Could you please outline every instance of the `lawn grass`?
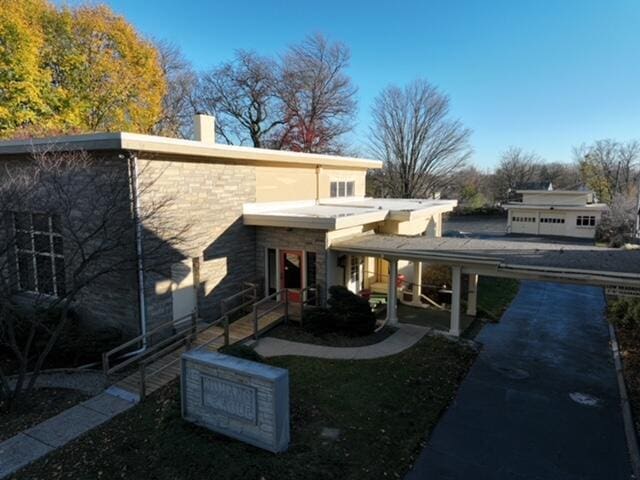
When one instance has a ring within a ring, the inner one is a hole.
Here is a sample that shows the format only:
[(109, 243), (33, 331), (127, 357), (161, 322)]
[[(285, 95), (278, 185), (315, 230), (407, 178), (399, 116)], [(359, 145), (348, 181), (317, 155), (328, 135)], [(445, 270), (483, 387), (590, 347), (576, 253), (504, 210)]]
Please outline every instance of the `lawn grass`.
[[(21, 479), (94, 479), (98, 478), (153, 479), (366, 479), (401, 478), (407, 471), (429, 432), (454, 396), (457, 388), (475, 358), (475, 352), (457, 343), (434, 337), (425, 337), (412, 348), (400, 354), (382, 359), (338, 361), (297, 357), (269, 358), (268, 363), (289, 369), (291, 390), (292, 442), (287, 453), (275, 455), (224, 437), (185, 422), (181, 418), (177, 383), (171, 384), (149, 397), (147, 401), (20, 472), (14, 477)], [(337, 441), (321, 437), (323, 427), (338, 428), (341, 432)]]
[(478, 317), (482, 317), (492, 321), (498, 321), (506, 309), (515, 297), (519, 288), (519, 282), (514, 279), (492, 277), (480, 276), (478, 283), (478, 296), (477, 305)]

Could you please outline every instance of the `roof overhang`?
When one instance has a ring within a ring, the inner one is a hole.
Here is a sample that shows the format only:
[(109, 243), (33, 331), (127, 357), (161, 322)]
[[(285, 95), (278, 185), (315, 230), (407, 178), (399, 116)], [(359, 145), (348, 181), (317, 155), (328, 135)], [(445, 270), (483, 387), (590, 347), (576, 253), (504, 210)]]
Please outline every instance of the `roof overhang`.
[(458, 202), (454, 200), (437, 200), (357, 198), (353, 197), (342, 199), (326, 199), (318, 201), (302, 201), (247, 204), (243, 205), (243, 219), (244, 225), (318, 229), (329, 231), (391, 220), (398, 221), (409, 221), (426, 219), (435, 214), (451, 211)]
[(16, 155), (47, 151), (105, 151), (122, 150), (149, 154), (179, 156), (198, 158), (202, 160), (250, 163), (275, 163), (317, 165), (343, 168), (374, 169), (382, 167), (382, 162), (375, 160), (339, 156), (265, 149), (219, 144), (213, 144), (197, 141), (123, 132), (67, 136), (0, 142), (0, 155)]
[(408, 237), (370, 233), (336, 241), (330, 245), (330, 249), (354, 255), (379, 257), (387, 259), (418, 261), (436, 264), (460, 266), (465, 273), (476, 273), (493, 276), (595, 285), (619, 285), (640, 287), (640, 250), (629, 250), (598, 247), (584, 243), (553, 242), (537, 242), (502, 239), (479, 239)]

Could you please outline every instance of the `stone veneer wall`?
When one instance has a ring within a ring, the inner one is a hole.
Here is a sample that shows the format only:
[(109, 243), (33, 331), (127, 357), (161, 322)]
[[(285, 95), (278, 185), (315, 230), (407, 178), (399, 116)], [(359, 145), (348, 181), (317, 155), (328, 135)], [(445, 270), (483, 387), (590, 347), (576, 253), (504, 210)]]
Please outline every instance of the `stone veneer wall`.
[[(169, 199), (170, 204), (166, 217), (169, 227), (178, 230), (188, 224), (187, 241), (166, 252), (174, 263), (186, 258), (197, 259), (195, 269), (198, 297), (198, 308), (200, 317), (206, 320), (214, 320), (220, 316), (220, 300), (237, 292), (243, 281), (255, 281), (255, 230), (242, 224), (242, 208), (244, 203), (255, 202), (255, 167), (243, 165), (219, 164), (191, 161), (141, 159), (139, 163), (140, 179), (144, 192), (141, 196), (142, 208), (162, 199)], [(170, 277), (170, 269), (166, 268), (161, 271), (147, 274), (145, 281), (145, 292), (149, 327), (172, 319), (172, 295), (167, 281)], [(145, 185), (150, 182), (154, 183), (149, 187)], [(153, 236), (152, 231), (144, 234)]]
[(266, 248), (273, 248), (310, 251), (316, 252), (316, 283), (320, 289), (321, 298), (326, 297), (326, 260), (327, 256), (326, 251), (325, 240), (326, 232), (321, 230), (301, 229), (295, 229), (275, 227), (256, 227), (256, 272), (258, 277), (262, 279), (264, 286), (265, 273), (265, 264)]
[[(139, 327), (136, 273), (132, 270), (111, 273), (101, 277), (84, 288), (74, 304), (74, 308), (80, 315), (82, 328), (93, 327), (103, 328), (108, 326), (117, 328), (126, 336), (138, 335)], [(90, 175), (99, 175), (102, 169), (109, 171), (109, 179), (121, 178), (123, 182), (128, 182), (128, 166), (127, 161), (118, 157), (116, 153), (106, 153), (97, 157), (97, 162), (92, 168)], [(14, 173), (32, 159), (29, 155), (4, 159), (0, 161), (0, 182), (4, 181), (2, 176)], [(74, 207), (78, 210), (80, 219), (88, 219), (94, 210), (91, 196), (74, 199)], [(113, 218), (113, 222), (131, 222), (130, 241), (123, 238), (126, 250), (115, 254), (135, 258), (135, 247), (133, 223), (127, 214), (127, 218)], [(62, 238), (65, 251), (65, 261), (67, 276), (66, 282), (68, 287), (71, 282), (69, 274), (74, 268), (70, 263), (69, 247), (71, 240)], [(12, 225), (0, 225), (1, 235), (7, 233)], [(128, 212), (128, 198), (127, 204), (117, 208), (120, 212)], [(0, 258), (0, 265), (7, 265), (4, 259)], [(13, 275), (15, 272), (1, 272), (5, 275)]]

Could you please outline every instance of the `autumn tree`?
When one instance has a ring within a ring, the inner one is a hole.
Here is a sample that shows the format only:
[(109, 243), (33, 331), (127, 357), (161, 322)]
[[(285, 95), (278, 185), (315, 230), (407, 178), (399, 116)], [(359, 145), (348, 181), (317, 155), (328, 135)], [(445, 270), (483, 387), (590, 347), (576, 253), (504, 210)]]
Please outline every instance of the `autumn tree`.
[(283, 108), (285, 127), (277, 148), (306, 152), (323, 153), (337, 153), (344, 149), (342, 141), (344, 135), (353, 129), (357, 106), (355, 96), (357, 91), (346, 71), (350, 61), (350, 52), (347, 46), (339, 42), (331, 42), (320, 33), (308, 37), (299, 44), (291, 46), (282, 59), (281, 69), (277, 85), (277, 94)]
[(376, 99), (372, 110), (373, 122), (369, 137), (372, 154), (384, 162), (383, 195), (404, 198), (416, 197), (423, 198), (435, 194), (448, 185), (453, 179), (453, 174), (463, 168), (471, 154), (471, 149), (469, 143), (470, 131), (457, 120), (449, 118), (449, 98), (425, 80), (419, 79), (404, 87), (390, 86), (384, 89)]
[(129, 131), (150, 132), (162, 113), (162, 101), (166, 87), (157, 52), (153, 45), (138, 34), (132, 25), (105, 6), (56, 7), (47, 0), (28, 0), (17, 2), (10, 0), (0, 0), (0, 136), (9, 137), (18, 134), (83, 132), (124, 130)]

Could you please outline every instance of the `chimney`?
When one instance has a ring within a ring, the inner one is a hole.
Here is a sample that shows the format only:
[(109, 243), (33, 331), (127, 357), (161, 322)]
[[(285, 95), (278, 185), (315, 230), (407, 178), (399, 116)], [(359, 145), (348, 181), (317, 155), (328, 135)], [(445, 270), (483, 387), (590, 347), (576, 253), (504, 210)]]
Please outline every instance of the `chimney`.
[(203, 143), (211, 144), (215, 144), (215, 117), (199, 113), (194, 116), (194, 139)]

